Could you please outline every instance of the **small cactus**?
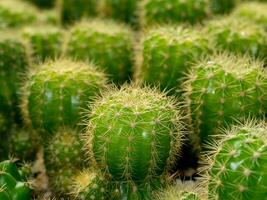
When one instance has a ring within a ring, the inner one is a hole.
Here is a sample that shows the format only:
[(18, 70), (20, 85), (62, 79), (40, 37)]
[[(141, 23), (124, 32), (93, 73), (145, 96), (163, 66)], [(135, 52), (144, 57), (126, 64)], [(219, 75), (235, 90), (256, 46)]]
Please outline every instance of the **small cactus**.
[(69, 36), (66, 47), (65, 54), (76, 59), (85, 61), (88, 60), (92, 60), (100, 67), (105, 70), (110, 77), (113, 82), (118, 83), (122, 83), (128, 79), (131, 74), (133, 62), (132, 63), (133, 55), (133, 43), (132, 32), (125, 26), (116, 24), (111, 21), (92, 20), (87, 22), (85, 21), (82, 22), (73, 27), (70, 31)]
[(41, 62), (41, 63), (47, 60), (52, 59), (54, 60), (60, 56), (63, 40), (64, 35), (62, 30), (58, 29), (57, 27), (49, 26), (43, 26), (39, 28), (37, 27), (28, 27), (24, 29), (22, 34), (25, 39), (27, 42), (33, 61), (33, 62), (37, 63)]
[(140, 80), (151, 85), (160, 85), (161, 90), (168, 90), (174, 92), (181, 89), (180, 86), (184, 77), (185, 73), (191, 68), (192, 63), (199, 59), (202, 54), (206, 54), (210, 51), (209, 48), (208, 39), (201, 34), (201, 30), (193, 30), (192, 28), (176, 27), (178, 28), (170, 27), (160, 27), (162, 28), (153, 29), (146, 33), (143, 40), (141, 47), (140, 55), (137, 56), (138, 61), (137, 66), (138, 65), (135, 75), (137, 80)]
[(87, 145), (89, 153), (96, 162), (99, 167), (106, 175), (114, 180), (134, 182), (150, 182), (152, 178), (160, 176), (169, 165), (173, 164), (179, 153), (182, 135), (181, 128), (181, 115), (177, 109), (173, 99), (152, 89), (135, 86), (124, 85), (119, 89), (109, 89), (94, 105), (90, 116), (90, 120), (86, 134), (87, 138)]
[(267, 185), (266, 180), (267, 175), (266, 170), (267, 155), (266, 136), (267, 126), (265, 122), (254, 120), (248, 120), (245, 122), (235, 126), (228, 130), (225, 130), (225, 134), (223, 135), (221, 140), (217, 140), (215, 144), (212, 148), (213, 155), (209, 159), (209, 166), (208, 175), (206, 178), (208, 186), (210, 200), (224, 199), (241, 200), (246, 200), (248, 199), (253, 200), (266, 199), (267, 193), (266, 189)]
[(241, 0), (210, 0), (211, 9), (213, 13), (218, 14), (226, 14), (232, 11), (239, 2)]
[(141, 10), (141, 22), (142, 26), (148, 26), (160, 23), (160, 24), (173, 23), (177, 23), (186, 22), (192, 24), (203, 21), (209, 14), (209, 4), (208, 0), (170, 0), (145, 0), (140, 4)]
[(205, 143), (209, 140), (211, 135), (217, 135), (221, 132), (219, 130), (227, 124), (234, 123), (234, 118), (237, 119), (241, 117), (249, 116), (262, 117), (266, 111), (267, 93), (267, 79), (266, 72), (261, 62), (253, 61), (248, 58), (242, 57), (237, 57), (224, 53), (225, 54), (211, 56), (206, 58), (201, 61), (192, 69), (184, 86), (185, 90), (185, 94), (187, 101), (187, 105), (190, 110), (193, 127), (195, 134), (192, 138), (197, 144)]
[(96, 70), (95, 65), (76, 62), (65, 59), (61, 59), (53, 62), (50, 61), (40, 65), (31, 71), (24, 86), (21, 90), (22, 98), (22, 103), (21, 107), (23, 112), (24, 120), (26, 124), (34, 128), (51, 133), (55, 132), (60, 127), (65, 125), (72, 128), (77, 126), (81, 119), (83, 109), (87, 108), (88, 102), (90, 101), (100, 92), (101, 88), (105, 88), (106, 81), (105, 74)]

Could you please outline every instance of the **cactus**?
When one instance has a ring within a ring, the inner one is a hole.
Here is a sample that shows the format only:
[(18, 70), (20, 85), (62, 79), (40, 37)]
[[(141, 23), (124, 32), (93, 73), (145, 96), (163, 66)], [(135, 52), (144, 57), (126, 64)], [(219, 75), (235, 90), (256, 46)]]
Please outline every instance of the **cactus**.
[(141, 0), (118, 0), (120, 1), (114, 0), (103, 0), (101, 5), (100, 6), (100, 11), (104, 17), (113, 18), (122, 22), (124, 22), (133, 26), (137, 28), (138, 26), (139, 21), (138, 18), (138, 10), (139, 6), (138, 5), (140, 1)]
[(36, 5), (37, 6), (41, 8), (46, 8), (44, 9), (51, 8), (54, 6), (55, 2), (55, 0), (27, 0), (29, 1)]
[(214, 153), (209, 160), (209, 165), (208, 176), (204, 178), (208, 181), (209, 199), (221, 199), (244, 200), (249, 199), (253, 200), (266, 199), (267, 194), (266, 187), (267, 187), (266, 178), (267, 174), (266, 169), (267, 156), (266, 137), (267, 126), (265, 122), (250, 119), (235, 126), (228, 130), (225, 130), (225, 133), (219, 141), (217, 140), (215, 144), (212, 148), (212, 152)]
[(22, 98), (22, 102), (21, 106), (25, 122), (28, 126), (32, 126), (36, 129), (38, 129), (42, 132), (47, 132), (52, 134), (60, 127), (66, 125), (66, 127), (77, 127), (77, 126), (81, 119), (83, 109), (87, 108), (88, 103), (98, 94), (101, 89), (105, 87), (106, 81), (105, 74), (96, 70), (94, 65), (80, 62), (76, 62), (66, 59), (60, 59), (60, 60), (47, 62), (37, 67), (30, 72), (24, 86), (21, 90)]
[(141, 18), (140, 16), (142, 26), (148, 26), (153, 25), (159, 23), (177, 23), (186, 22), (192, 24), (203, 21), (209, 14), (209, 4), (208, 0), (185, 0), (187, 1), (181, 0), (144, 0), (141, 4)]
[(61, 20), (60, 20), (63, 25), (66, 25), (71, 24), (82, 19), (84, 17), (89, 17), (96, 16), (97, 12), (98, 5), (98, 1), (94, 0), (56, 0), (58, 1), (58, 5), (57, 5)]
[(212, 12), (216, 14), (226, 14), (232, 11), (239, 2), (241, 0), (210, 0), (211, 8)]
[(203, 53), (207, 54), (210, 50), (209, 49), (208, 39), (201, 34), (201, 30), (194, 30), (190, 28), (178, 27), (177, 28), (171, 27), (160, 27), (162, 28), (153, 29), (148, 32), (144, 37), (140, 53), (141, 55), (137, 56), (138, 61), (137, 66), (138, 65), (135, 75), (137, 80), (154, 85), (160, 85), (161, 90), (169, 90), (173, 92), (176, 90), (180, 90), (180, 86), (184, 77), (185, 72), (189, 70), (193, 62), (200, 58)]
[(134, 85), (125, 85), (118, 89), (110, 89), (103, 93), (103, 97), (96, 101), (92, 109), (86, 137), (88, 153), (106, 176), (118, 181), (127, 181), (131, 183), (148, 183), (154, 178), (159, 176), (170, 166), (171, 166), (177, 157), (181, 143), (182, 133), (181, 128), (181, 116), (172, 98), (160, 93), (155, 90), (144, 87), (144, 88)]
[(187, 101), (186, 105), (189, 107), (191, 115), (191, 120), (193, 123), (193, 127), (195, 134), (192, 139), (198, 145), (201, 143), (205, 143), (209, 140), (211, 135), (217, 135), (221, 132), (219, 130), (227, 124), (235, 123), (233, 119), (248, 116), (260, 117), (266, 113), (266, 104), (267, 100), (266, 96), (267, 86), (267, 79), (266, 72), (261, 62), (257, 61), (253, 61), (245, 57), (237, 57), (224, 53), (225, 54), (211, 56), (204, 59), (195, 66), (188, 75), (188, 80), (184, 83), (185, 94)]
[(265, 58), (267, 54), (267, 38), (266, 33), (262, 27), (252, 22), (246, 21), (248, 20), (243, 20), (238, 18), (228, 17), (228, 18), (217, 20), (212, 21), (207, 24), (207, 29), (208, 33), (214, 42), (217, 47), (222, 50), (228, 50), (232, 52), (232, 53), (248, 55), (255, 58)]
[(129, 78), (131, 73), (133, 53), (133, 43), (132, 34), (130, 30), (126, 27), (122, 25), (118, 25), (110, 21), (106, 21), (94, 20), (88, 22), (84, 21), (73, 27), (69, 34), (69, 36), (65, 50), (65, 54), (76, 59), (81, 60), (92, 60), (96, 63), (107, 72), (115, 83), (122, 83)]
[(57, 28), (58, 27), (48, 26), (42, 26), (39, 28), (35, 26), (36, 27), (29, 27), (25, 28), (22, 35), (26, 40), (29, 46), (30, 51), (34, 62), (36, 63), (51, 59), (55, 59), (59, 57), (61, 53), (61, 49), (64, 35), (63, 36), (63, 31)]
[(18, 108), (19, 102), (18, 92), (21, 81), (22, 82), (21, 78), (21, 74), (26, 72), (29, 64), (28, 61), (28, 57), (25, 46), (19, 37), (15, 37), (16, 33), (13, 33), (12, 37), (6, 36), (5, 37), (6, 33), (2, 33), (0, 39), (0, 87), (1, 85), (0, 94), (0, 120), (3, 125), (0, 130), (6, 131), (12, 126), (14, 121), (20, 124), (21, 120), (20, 112)]

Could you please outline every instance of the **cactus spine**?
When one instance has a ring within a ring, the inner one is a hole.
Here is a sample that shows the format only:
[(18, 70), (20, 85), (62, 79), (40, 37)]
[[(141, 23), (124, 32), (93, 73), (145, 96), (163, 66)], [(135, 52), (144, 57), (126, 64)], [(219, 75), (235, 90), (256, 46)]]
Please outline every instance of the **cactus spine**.
[(190, 28), (176, 27), (178, 28), (170, 27), (160, 27), (162, 28), (153, 29), (148, 32), (144, 37), (143, 41), (141, 45), (141, 50), (140, 54), (137, 58), (139, 63), (137, 63), (138, 67), (135, 75), (137, 79), (149, 84), (154, 85), (160, 85), (161, 90), (169, 90), (173, 91), (182, 89), (178, 86), (180, 86), (185, 73), (190, 69), (193, 62), (200, 58), (202, 54), (210, 52), (207, 38), (201, 34), (200, 35), (201, 30), (194, 30)]
[(87, 108), (87, 103), (93, 99), (101, 89), (105, 87), (106, 81), (105, 75), (95, 69), (94, 65), (71, 61), (66, 59), (63, 59), (51, 62), (50, 61), (39, 66), (31, 71), (24, 86), (21, 91), (22, 96), (22, 108), (25, 124), (31, 125), (35, 128), (52, 133), (56, 131), (60, 127), (65, 125), (68, 127), (76, 127), (80, 121), (82, 114), (82, 109)]
[(265, 122), (261, 122), (254, 120), (246, 120), (248, 121), (225, 131), (226, 133), (218, 143), (213, 148), (214, 154), (210, 160), (210, 168), (208, 172), (207, 180), (209, 192), (209, 200), (222, 199), (226, 199), (241, 200), (250, 199), (252, 200), (265, 199), (267, 195), (266, 188), (267, 184), (266, 179), (267, 174), (266, 169), (267, 156), (266, 137), (267, 126)]
[(95, 20), (87, 22), (82, 22), (72, 28), (70, 32), (65, 51), (66, 55), (74, 58), (80, 60), (93, 60), (100, 67), (105, 70), (110, 77), (113, 82), (117, 83), (122, 83), (128, 79), (131, 74), (132, 69), (133, 47), (133, 43), (132, 32), (126, 27), (122, 25), (118, 25), (110, 21), (106, 21)]
[(245, 116), (249, 116), (261, 117), (266, 111), (266, 96), (267, 78), (265, 69), (263, 69), (262, 63), (256, 61), (252, 61), (244, 57), (236, 57), (232, 55), (223, 54), (221, 55), (215, 55), (207, 58), (197, 64), (188, 75), (188, 80), (184, 85), (186, 93), (187, 105), (190, 109), (194, 132), (196, 134), (192, 139), (198, 143), (206, 143), (210, 136), (220, 134), (219, 129), (228, 124), (234, 123), (234, 118), (237, 119)]

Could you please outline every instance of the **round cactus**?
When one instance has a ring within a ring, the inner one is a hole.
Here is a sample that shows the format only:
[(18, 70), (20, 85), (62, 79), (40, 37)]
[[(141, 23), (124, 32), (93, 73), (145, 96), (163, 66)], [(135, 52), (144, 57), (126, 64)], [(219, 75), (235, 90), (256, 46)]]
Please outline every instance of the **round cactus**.
[(195, 134), (191, 139), (199, 144), (207, 141), (211, 135), (218, 134), (220, 133), (219, 129), (228, 124), (234, 123), (234, 118), (249, 116), (261, 117), (266, 111), (267, 93), (267, 78), (266, 73), (261, 62), (256, 61), (252, 61), (244, 57), (236, 57), (232, 55), (222, 54), (208, 57), (197, 64), (188, 75), (188, 80), (185, 84), (185, 95), (187, 99), (187, 105), (190, 109), (191, 115), (191, 119), (193, 123), (193, 127)]
[(115, 19), (126, 23), (132, 25), (137, 28), (138, 26), (138, 5), (140, 0), (105, 0), (101, 2), (100, 8), (101, 14), (105, 16), (110, 18), (111, 17)]
[(202, 54), (207, 54), (209, 51), (208, 39), (202, 34), (200, 34), (201, 30), (194, 30), (190, 28), (176, 27), (178, 28), (170, 27), (160, 27), (162, 28), (153, 29), (148, 32), (144, 37), (141, 47), (140, 55), (137, 58), (139, 63), (137, 63), (138, 66), (135, 75), (137, 80), (140, 80), (146, 83), (154, 85), (160, 85), (161, 90), (170, 90), (173, 92), (176, 90), (180, 90), (180, 86), (185, 73), (190, 69), (193, 62), (200, 58)]
[(215, 146), (211, 147), (215, 153), (210, 160), (210, 168), (208, 171), (208, 179), (209, 199), (221, 199), (244, 200), (249, 199), (253, 200), (266, 199), (267, 193), (266, 189), (267, 185), (266, 179), (267, 175), (266, 170), (267, 155), (266, 136), (267, 126), (265, 122), (261, 122), (254, 120), (248, 120), (244, 123), (225, 131), (225, 134), (219, 142), (217, 141)]
[(87, 141), (88, 151), (99, 167), (106, 175), (114, 180), (142, 182), (148, 182), (153, 178), (161, 175), (166, 168), (174, 162), (177, 157), (181, 143), (182, 132), (181, 131), (181, 115), (177, 109), (173, 99), (169, 98), (155, 90), (147, 88), (141, 88), (138, 86), (130, 86), (124, 85), (119, 90), (109, 89), (103, 96), (103, 98), (98, 100), (93, 107), (90, 117), (87, 133)]
[(211, 8), (212, 12), (216, 14), (225, 14), (231, 12), (234, 8), (239, 2), (241, 0), (210, 0)]
[(79, 60), (92, 60), (109, 74), (112, 80), (116, 83), (121, 83), (128, 79), (131, 73), (132, 68), (133, 50), (133, 40), (131, 31), (125, 26), (116, 24), (110, 21), (93, 20), (88, 22), (82, 22), (73, 27), (69, 34), (65, 52), (67, 56), (69, 56)]
[(207, 24), (207, 28), (208, 34), (214, 42), (217, 47), (222, 50), (228, 50), (234, 53), (248, 55), (255, 58), (265, 58), (267, 54), (267, 36), (265, 30), (260, 26), (254, 23), (247, 20), (243, 20), (238, 18), (229, 17), (224, 19), (216, 20), (212, 21)]
[(63, 59), (52, 62), (48, 62), (43, 64), (30, 72), (26, 82), (21, 91), (22, 97), (22, 108), (25, 124), (31, 125), (35, 128), (46, 131), (51, 133), (56, 132), (58, 128), (65, 125), (68, 127), (76, 127), (81, 119), (83, 109), (87, 108), (88, 102), (92, 100), (106, 84), (106, 79), (103, 73), (96, 70), (94, 65), (71, 61), (66, 59)]
[(62, 31), (56, 27), (50, 26), (41, 26), (40, 28), (36, 27), (31, 27), (25, 28), (23, 32), (23, 36), (26, 40), (29, 46), (29, 49), (34, 62), (36, 63), (40, 62), (44, 62), (46, 60), (51, 59), (55, 59), (59, 57), (61, 53), (61, 50), (64, 36)]
[[(7, 129), (11, 127), (14, 121), (18, 123), (21, 122), (20, 112), (18, 108), (19, 102), (19, 98), (18, 93), (21, 82), (21, 73), (26, 73), (29, 64), (25, 46), (22, 41), (18, 38), (13, 36), (12, 37), (1, 36), (0, 39), (0, 99), (0, 120), (3, 124), (0, 130), (6, 131)], [(5, 32), (1, 34), (6, 34)]]
[(66, 25), (69, 24), (73, 23), (80, 20), (84, 17), (89, 17), (97, 15), (98, 1), (94, 0), (58, 0), (58, 4), (57, 6), (60, 14), (61, 22), (61, 23)]
[(203, 20), (208, 16), (209, 12), (209, 4), (208, 0), (197, 0), (199, 1), (191, 0), (164, 0), (166, 1), (160, 0), (145, 0), (140, 4), (141, 10), (141, 18), (140, 16), (142, 26), (148, 26), (153, 25), (159, 23), (177, 23), (186, 22), (194, 24)]

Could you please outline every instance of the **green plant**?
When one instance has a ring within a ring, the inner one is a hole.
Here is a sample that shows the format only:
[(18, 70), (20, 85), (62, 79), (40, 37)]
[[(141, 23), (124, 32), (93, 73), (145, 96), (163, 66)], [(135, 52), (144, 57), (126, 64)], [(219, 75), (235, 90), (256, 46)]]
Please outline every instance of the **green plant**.
[(55, 2), (55, 0), (27, 0), (33, 3), (39, 7), (42, 8), (52, 8), (54, 6)]
[(123, 25), (116, 24), (111, 21), (91, 20), (93, 21), (84, 21), (78, 24), (71, 29), (69, 35), (66, 47), (65, 53), (66, 55), (76, 59), (85, 61), (90, 60), (94, 61), (98, 66), (105, 70), (110, 77), (113, 82), (118, 83), (122, 83), (130, 77), (132, 69), (133, 61), (132, 63), (133, 55), (133, 41), (132, 32), (128, 28)]
[(148, 26), (153, 25), (159, 23), (176, 23), (187, 22), (191, 24), (194, 24), (203, 20), (209, 15), (209, 0), (186, 0), (188, 1), (180, 0), (144, 0), (141, 4), (141, 15), (140, 19), (143, 26)]
[(66, 59), (59, 59), (61, 60), (47, 62), (38, 66), (30, 72), (24, 86), (21, 90), (22, 98), (22, 102), (21, 106), (24, 118), (26, 124), (40, 130), (44, 130), (50, 133), (56, 132), (58, 128), (65, 125), (72, 128), (77, 126), (81, 122), (81, 118), (83, 109), (87, 108), (89, 102), (99, 93), (101, 89), (105, 87), (106, 82), (106, 78), (104, 73), (97, 71), (94, 65), (80, 62), (76, 62)]
[(239, 2), (241, 0), (210, 0), (211, 8), (212, 12), (216, 14), (225, 14), (231, 12)]
[(113, 180), (129, 182), (126, 185), (145, 183), (149, 183), (153, 178), (158, 177), (177, 159), (182, 141), (181, 140), (183, 135), (181, 129), (181, 115), (177, 109), (174, 99), (147, 87), (142, 88), (134, 85), (125, 85), (118, 89), (110, 89), (103, 93), (103, 97), (96, 101), (89, 116), (91, 120), (89, 122), (86, 137), (88, 152), (104, 174)]
[(209, 193), (209, 199), (221, 199), (244, 200), (249, 199), (254, 200), (265, 199), (267, 195), (266, 188), (267, 184), (266, 179), (267, 174), (266, 169), (267, 156), (266, 137), (267, 126), (265, 122), (254, 120), (248, 120), (245, 122), (233, 127), (228, 130), (225, 130), (225, 133), (219, 141), (217, 140), (215, 144), (211, 146), (213, 154), (209, 160), (209, 167), (207, 181)]
[(266, 72), (261, 62), (253, 61), (246, 57), (237, 57), (227, 54), (221, 54), (208, 57), (199, 62), (191, 71), (188, 75), (188, 79), (184, 85), (187, 102), (185, 105), (189, 107), (191, 115), (191, 120), (193, 124), (194, 134), (192, 140), (198, 144), (205, 143), (209, 140), (211, 135), (218, 135), (221, 128), (228, 124), (234, 123), (233, 119), (237, 119), (242, 117), (249, 116), (261, 117), (265, 114), (267, 97), (266, 93), (267, 89), (267, 79)]
[(151, 85), (160, 85), (161, 90), (166, 90), (174, 92), (181, 89), (180, 86), (183, 81), (185, 74), (191, 67), (192, 63), (199, 59), (202, 54), (208, 54), (210, 50), (210, 46), (207, 38), (203, 35), (201, 30), (194, 30), (193, 28), (177, 27), (162, 27), (153, 29), (146, 33), (140, 48), (142, 49), (137, 57), (138, 62), (135, 76), (137, 80), (140, 80)]

